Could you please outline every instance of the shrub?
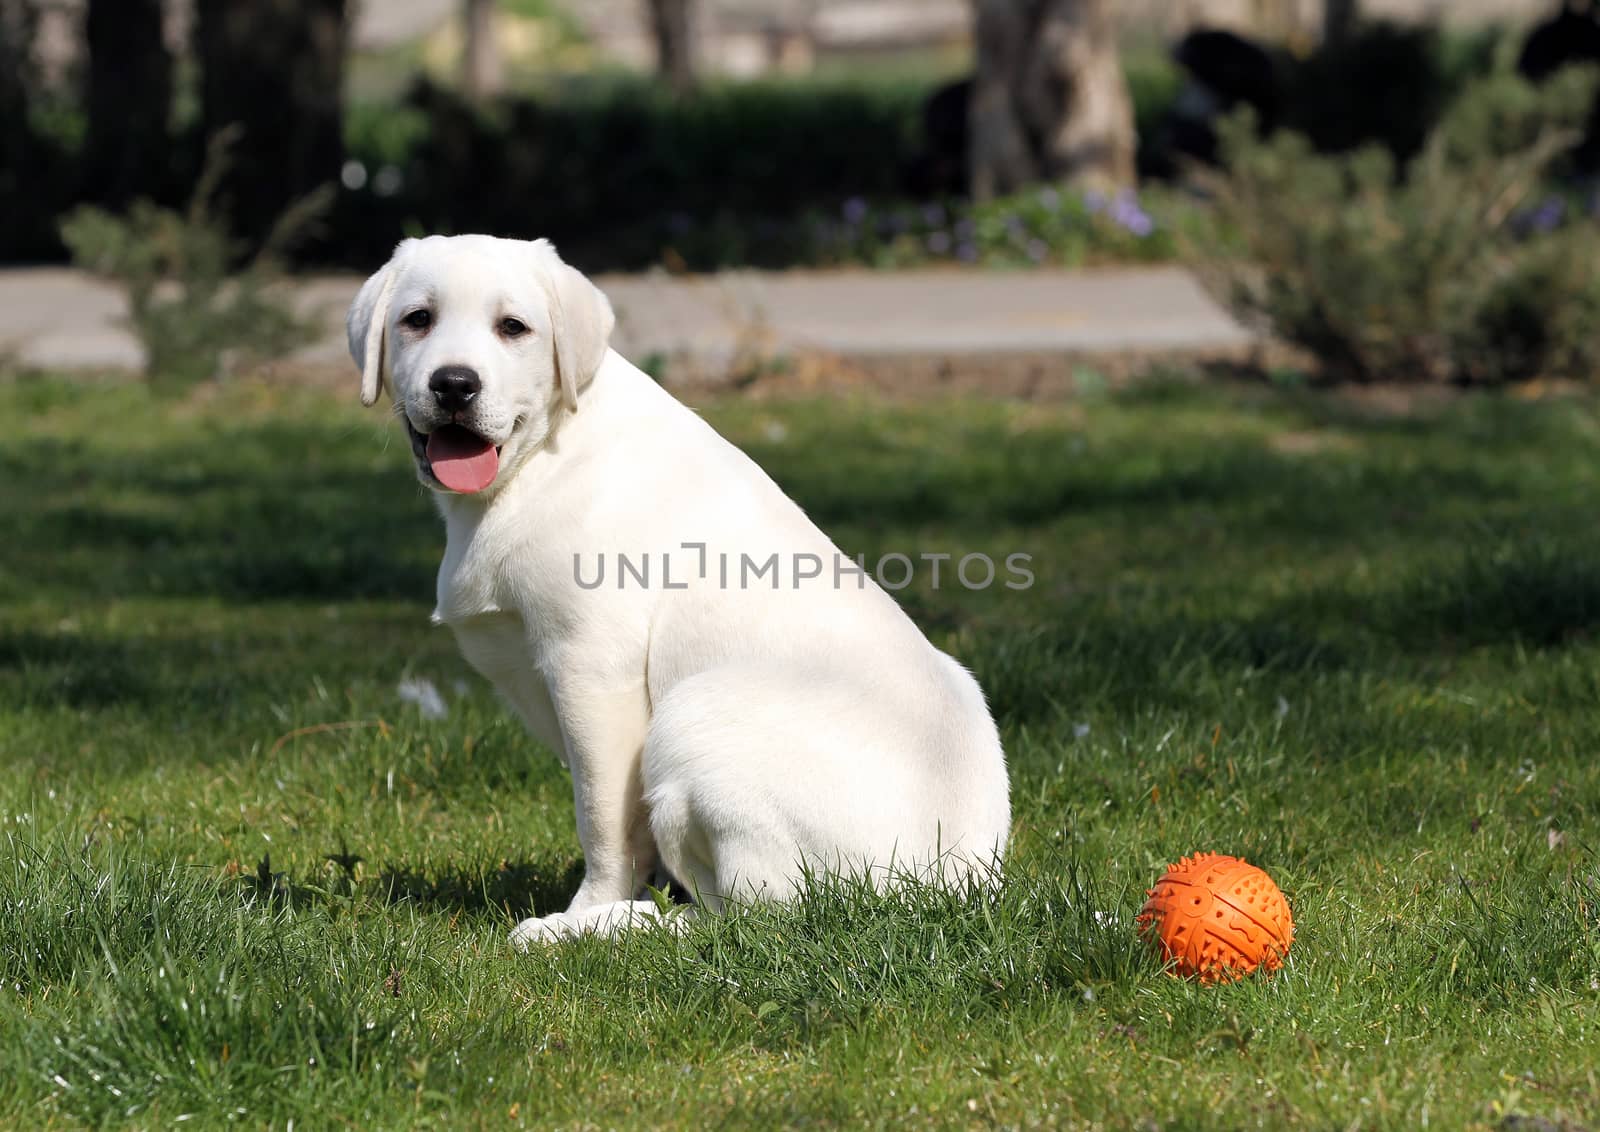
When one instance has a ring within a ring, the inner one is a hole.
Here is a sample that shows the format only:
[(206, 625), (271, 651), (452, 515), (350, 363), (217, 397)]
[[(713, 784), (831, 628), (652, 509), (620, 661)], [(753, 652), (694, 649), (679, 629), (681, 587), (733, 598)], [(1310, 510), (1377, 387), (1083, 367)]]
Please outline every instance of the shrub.
[(1600, 258), (1600, 231), (1588, 218), (1546, 200), (1548, 169), (1574, 141), (1594, 94), (1595, 75), (1574, 71), (1537, 88), (1510, 74), (1497, 74), (1471, 86), (1430, 135), (1420, 154), (1402, 172), (1389, 150), (1369, 145), (1346, 155), (1320, 156), (1304, 136), (1286, 131), (1262, 141), (1244, 116), (1227, 122), (1222, 131), (1226, 172), (1208, 179), (1216, 198), (1216, 224), (1229, 238), (1200, 240), (1201, 262), (1209, 282), (1244, 321), (1315, 353), (1331, 376), (1360, 380), (1495, 383), (1546, 375), (1588, 377), (1600, 361), (1600, 343), (1590, 331), (1600, 317), (1600, 290), (1591, 268)]
[(1193, 207), (1175, 192), (1139, 195), (1127, 190), (1112, 196), (1080, 192), (1049, 185), (979, 204), (960, 201), (872, 205), (860, 197), (848, 199), (834, 216), (813, 217), (807, 259), (826, 264), (863, 264), (889, 269), (946, 261), (1004, 267), (1165, 261), (1176, 255), (1176, 233), (1193, 215)]
[[(888, 266), (943, 260), (1012, 265), (1166, 259), (1175, 254), (1169, 218), (1182, 211), (1177, 196), (1100, 201), (1045, 189), (977, 208), (941, 198), (949, 186), (928, 186), (930, 98), (942, 90), (935, 76), (887, 75), (853, 78), (710, 83), (689, 98), (673, 98), (653, 82), (603, 79), (552, 85), (538, 93), (518, 93), (481, 108), (428, 81), (415, 83), (401, 106), (356, 104), (346, 119), (350, 178), (324, 259), (365, 267), (384, 258), (402, 233), (480, 231), (552, 238), (566, 255), (591, 270), (641, 268), (664, 262), (675, 268), (849, 264)], [(1139, 112), (1154, 122), (1177, 86), (1173, 68), (1145, 60), (1138, 67)]]
[(1368, 143), (1381, 143), (1402, 162), (1413, 157), (1471, 79), (1488, 73), (1497, 35), (1492, 28), (1479, 33), (1445, 32), (1434, 25), (1405, 25), (1376, 21), (1360, 25), (1348, 40), (1327, 44), (1288, 68), (1283, 125), (1307, 135), (1320, 152), (1346, 152)]
[(225, 133), (214, 142), (187, 210), (180, 213), (140, 199), (122, 216), (91, 206), (79, 206), (61, 223), (61, 232), (76, 265), (119, 282), (127, 291), (131, 325), (146, 350), (146, 376), (154, 383), (179, 386), (221, 377), (240, 360), (279, 357), (304, 338), (304, 326), (275, 286), (280, 277), (277, 256), (325, 205), (327, 194), (318, 194), (291, 208), (280, 218), (260, 252), (237, 272), (238, 246), (211, 208), (231, 138)]
[(400, 109), (355, 107), (346, 139), (356, 187), (343, 195), (332, 231), (342, 242), (329, 256), (364, 265), (383, 258), (405, 232), (489, 232), (510, 236), (549, 236), (572, 259), (590, 269), (646, 267), (659, 262), (667, 248), (696, 269), (734, 264), (783, 264), (804, 253), (806, 215), (857, 194), (876, 199), (897, 196), (919, 148), (919, 118), (928, 83), (800, 83), (771, 81), (709, 85), (689, 99), (674, 99), (653, 82), (620, 81), (570, 85), (540, 95), (512, 96), (480, 109), (452, 91), (420, 81)]

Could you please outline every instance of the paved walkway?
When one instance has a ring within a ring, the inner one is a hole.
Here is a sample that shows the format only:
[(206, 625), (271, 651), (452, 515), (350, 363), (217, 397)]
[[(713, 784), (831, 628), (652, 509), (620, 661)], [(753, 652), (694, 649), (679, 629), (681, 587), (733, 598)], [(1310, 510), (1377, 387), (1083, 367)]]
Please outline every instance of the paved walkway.
[[(1011, 273), (969, 271), (732, 273), (692, 277), (657, 274), (598, 277), (618, 312), (617, 348), (637, 361), (652, 357), (712, 374), (736, 359), (813, 352), (863, 359), (921, 355), (1082, 354), (1228, 351), (1247, 347), (1253, 339), (1210, 299), (1190, 275), (1174, 267)], [(143, 351), (123, 323), (125, 304), (116, 288), (68, 268), (0, 269), (0, 354), (29, 367), (57, 369), (138, 369)], [(299, 300), (323, 331), (294, 357), (304, 365), (346, 365), (342, 317), (360, 281), (355, 276), (310, 279), (297, 289)]]

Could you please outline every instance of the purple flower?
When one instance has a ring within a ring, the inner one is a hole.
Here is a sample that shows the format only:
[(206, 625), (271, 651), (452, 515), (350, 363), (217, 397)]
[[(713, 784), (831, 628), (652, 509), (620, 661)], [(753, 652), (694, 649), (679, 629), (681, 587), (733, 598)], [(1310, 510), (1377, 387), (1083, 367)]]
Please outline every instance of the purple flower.
[(978, 250), (975, 244), (970, 242), (962, 242), (957, 247), (956, 252), (957, 258), (964, 262), (971, 263), (976, 262), (978, 258)]
[(1121, 190), (1110, 207), (1109, 215), (1113, 222), (1137, 237), (1141, 238), (1149, 235), (1155, 227), (1152, 220), (1139, 204), (1136, 196), (1131, 190)]
[(865, 218), (868, 211), (868, 205), (862, 197), (853, 197), (846, 200), (842, 206), (841, 213), (844, 219), (852, 225), (859, 225)]
[(1038, 197), (1039, 203), (1048, 210), (1054, 210), (1060, 206), (1060, 195), (1055, 188), (1048, 186), (1040, 190)]
[(964, 217), (955, 223), (953, 230), (959, 240), (972, 240), (976, 233), (976, 223), (969, 217)]
[(1088, 190), (1083, 197), (1083, 202), (1087, 210), (1092, 214), (1100, 212), (1106, 207), (1107, 199), (1104, 194), (1096, 190)]
[(1566, 221), (1568, 213), (1568, 201), (1562, 196), (1549, 196), (1536, 206), (1518, 211), (1513, 217), (1511, 223), (1512, 230), (1520, 237), (1525, 238), (1532, 235), (1547, 234), (1559, 228)]
[(1542, 233), (1548, 233), (1559, 227), (1565, 218), (1566, 212), (1566, 200), (1556, 195), (1546, 199), (1531, 215), (1530, 222), (1533, 230)]
[(1035, 238), (1028, 241), (1025, 250), (1027, 256), (1033, 263), (1040, 263), (1044, 261), (1049, 251), (1048, 245), (1042, 240)]
[(925, 207), (922, 214), (926, 224), (931, 227), (938, 227), (946, 224), (947, 216), (944, 206), (937, 204), (932, 204)]
[(938, 255), (943, 255), (949, 252), (951, 245), (951, 240), (949, 234), (943, 231), (936, 231), (929, 234), (926, 240), (926, 246), (931, 253)]

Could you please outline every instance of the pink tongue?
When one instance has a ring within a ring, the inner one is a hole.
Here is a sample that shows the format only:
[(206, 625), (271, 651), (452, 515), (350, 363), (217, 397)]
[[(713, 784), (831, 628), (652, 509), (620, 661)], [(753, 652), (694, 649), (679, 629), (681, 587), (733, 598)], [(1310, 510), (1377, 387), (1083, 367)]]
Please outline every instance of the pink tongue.
[(469, 494), (481, 491), (492, 483), (498, 472), (498, 454), (493, 444), (464, 428), (448, 424), (428, 435), (426, 451), (434, 476), (446, 487), (457, 492)]

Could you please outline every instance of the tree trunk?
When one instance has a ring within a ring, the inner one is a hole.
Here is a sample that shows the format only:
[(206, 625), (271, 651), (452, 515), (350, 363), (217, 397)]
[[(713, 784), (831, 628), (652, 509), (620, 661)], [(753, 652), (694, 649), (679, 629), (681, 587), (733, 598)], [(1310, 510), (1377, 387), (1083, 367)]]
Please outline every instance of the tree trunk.
[(87, 125), (83, 188), (86, 199), (117, 209), (139, 196), (157, 197), (170, 169), (168, 122), (172, 93), (172, 62), (163, 37), (163, 0), (89, 0), (85, 21), (87, 56)]
[(26, 154), (28, 150), (31, 96), (37, 81), (37, 69), (34, 65), (34, 47), (38, 32), (38, 12), (35, 0), (0, 0), (0, 159), (0, 176), (9, 177), (27, 169)]
[(1347, 41), (1359, 19), (1359, 0), (1325, 0), (1323, 28), (1323, 43), (1327, 46), (1337, 46)]
[(502, 68), (495, 35), (496, 0), (464, 0), (464, 28), (463, 87), (470, 98), (479, 102), (500, 94), (502, 83)]
[(38, 32), (38, 11), (34, 0), (0, 0), (0, 258), (30, 258), (60, 254), (55, 235), (55, 213), (66, 204), (53, 175), (57, 163), (31, 126), (31, 108), (37, 83), (34, 48)]
[(696, 79), (694, 21), (694, 0), (648, 0), (651, 29), (656, 46), (658, 73), (675, 93), (686, 94), (693, 89)]
[(231, 126), (240, 130), (221, 193), (235, 233), (253, 242), (260, 241), (289, 206), (320, 187), (338, 180), (343, 157), (342, 124), (343, 66), (348, 40), (345, 0), (205, 0), (196, 6), (195, 41), (202, 72), (201, 93), (203, 126), (208, 138)]
[(974, 0), (977, 68), (970, 111), (969, 186), (976, 200), (1017, 191), (1029, 183), (1045, 179), (1106, 192), (1133, 184), (1136, 141), (1132, 103), (1120, 65), (1111, 0)]

